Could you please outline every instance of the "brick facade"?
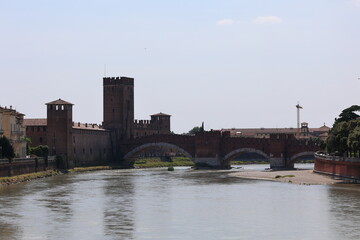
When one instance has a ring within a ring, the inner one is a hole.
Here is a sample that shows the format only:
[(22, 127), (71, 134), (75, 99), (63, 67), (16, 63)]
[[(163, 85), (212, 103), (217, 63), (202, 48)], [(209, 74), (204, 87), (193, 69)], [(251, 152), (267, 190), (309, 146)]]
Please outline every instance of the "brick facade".
[(66, 161), (66, 167), (98, 164), (108, 160), (121, 158), (124, 154), (123, 143), (128, 139), (150, 135), (159, 134), (170, 134), (170, 115), (162, 113), (151, 115), (151, 120), (134, 120), (134, 79), (126, 77), (103, 78), (103, 121), (102, 126), (95, 124), (74, 123), (72, 118), (73, 104), (60, 99), (52, 102), (46, 103), (47, 109), (47, 119), (25, 119), (26, 131), (26, 136), (30, 137), (32, 141), (31, 146), (48, 145), (50, 155), (58, 155), (63, 156)]

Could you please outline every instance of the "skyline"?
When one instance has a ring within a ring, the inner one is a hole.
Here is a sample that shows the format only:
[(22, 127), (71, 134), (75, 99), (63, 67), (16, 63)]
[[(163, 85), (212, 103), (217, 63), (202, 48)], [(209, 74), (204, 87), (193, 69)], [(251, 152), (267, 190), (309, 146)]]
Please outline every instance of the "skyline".
[(172, 115), (171, 128), (175, 133), (184, 133), (204, 122), (206, 130), (226, 128), (297, 127), (296, 105), (298, 101), (302, 107), (301, 120), (309, 123), (309, 127), (332, 126), (334, 119), (343, 109), (355, 104), (360, 105), (358, 96), (359, 82), (360, 32), (360, 1), (335, 0), (327, 1), (323, 0), (311, 3), (280, 1), (209, 1), (205, 4), (199, 1), (170, 2), (166, 1), (138, 1), (130, 3), (125, 1), (76, 1), (49, 2), (40, 0), (31, 2), (21, 1), (4, 1), (0, 10), (0, 29), (5, 37), (0, 40), (0, 67), (2, 92), (0, 98), (0, 106), (13, 106), (28, 118), (46, 118), (45, 103), (61, 98), (74, 104), (73, 118), (75, 122), (102, 123), (102, 80), (106, 66), (106, 77), (128, 76), (135, 79), (135, 119), (149, 119), (149, 115), (160, 112)]

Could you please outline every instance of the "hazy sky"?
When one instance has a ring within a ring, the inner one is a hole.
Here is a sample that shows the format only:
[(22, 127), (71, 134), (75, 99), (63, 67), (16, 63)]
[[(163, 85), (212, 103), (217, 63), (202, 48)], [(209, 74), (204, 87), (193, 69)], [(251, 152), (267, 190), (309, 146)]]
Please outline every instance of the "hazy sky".
[(126, 76), (135, 78), (135, 119), (149, 119), (150, 114), (161, 112), (172, 114), (172, 130), (178, 133), (185, 132), (204, 121), (206, 129), (261, 127), (296, 127), (296, 105), (298, 100), (302, 106), (301, 121), (307, 121), (310, 127), (320, 127), (325, 123), (330, 126), (341, 110), (354, 104), (360, 104), (360, 0), (306, 0), (302, 1), (284, 0), (184, 0), (180, 1), (162, 0), (128, 0), (68, 1), (34, 0), (30, 1), (0, 0), (0, 77), (1, 81), (0, 106), (14, 106), (28, 118), (46, 118), (46, 109), (44, 103), (61, 98), (74, 104), (74, 121), (93, 123), (102, 123), (102, 80), (106, 64), (106, 76)]

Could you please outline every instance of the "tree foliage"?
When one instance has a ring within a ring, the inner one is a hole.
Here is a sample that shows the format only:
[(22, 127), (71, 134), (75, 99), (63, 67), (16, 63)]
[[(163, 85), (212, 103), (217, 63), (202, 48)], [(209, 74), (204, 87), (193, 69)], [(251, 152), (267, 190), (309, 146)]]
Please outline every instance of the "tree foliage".
[(187, 133), (192, 134), (196, 134), (194, 133), (198, 132), (202, 131), (202, 127), (194, 126), (196, 127), (194, 127)]
[(351, 107), (344, 109), (340, 115), (339, 114), (339, 118), (335, 119), (335, 124), (342, 122), (347, 122), (359, 118), (359, 115), (353, 112), (355, 112), (360, 111), (360, 106), (356, 105), (352, 105)]
[(339, 116), (340, 117), (336, 119), (332, 129), (330, 130), (328, 138), (326, 142), (327, 151), (330, 153), (336, 153), (343, 156), (348, 155), (354, 154), (359, 156), (360, 152), (360, 122), (359, 115), (353, 112), (360, 111), (360, 106), (356, 105), (355, 105), (343, 110)]
[(8, 139), (4, 136), (0, 138), (0, 144), (1, 152), (0, 157), (4, 157), (9, 159), (10, 160), (15, 157), (15, 153), (13, 148)]
[(43, 157), (48, 155), (49, 153), (49, 149), (47, 145), (40, 145), (36, 147), (30, 147), (30, 153), (31, 155), (35, 155), (39, 157)]

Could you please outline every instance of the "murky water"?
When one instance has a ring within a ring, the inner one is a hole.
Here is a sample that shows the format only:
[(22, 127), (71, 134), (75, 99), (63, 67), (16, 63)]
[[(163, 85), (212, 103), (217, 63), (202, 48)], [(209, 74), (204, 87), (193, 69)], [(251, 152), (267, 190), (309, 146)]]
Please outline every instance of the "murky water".
[[(309, 186), (253, 180), (245, 180), (228, 176), (228, 171), (195, 171), (185, 168), (176, 168), (175, 172), (169, 172), (164, 169), (134, 170), (115, 170), (63, 175), (0, 188), (0, 239), (117, 239), (360, 239), (360, 186), (353, 185), (323, 186)], [(263, 164), (242, 166), (247, 170), (264, 168)]]

